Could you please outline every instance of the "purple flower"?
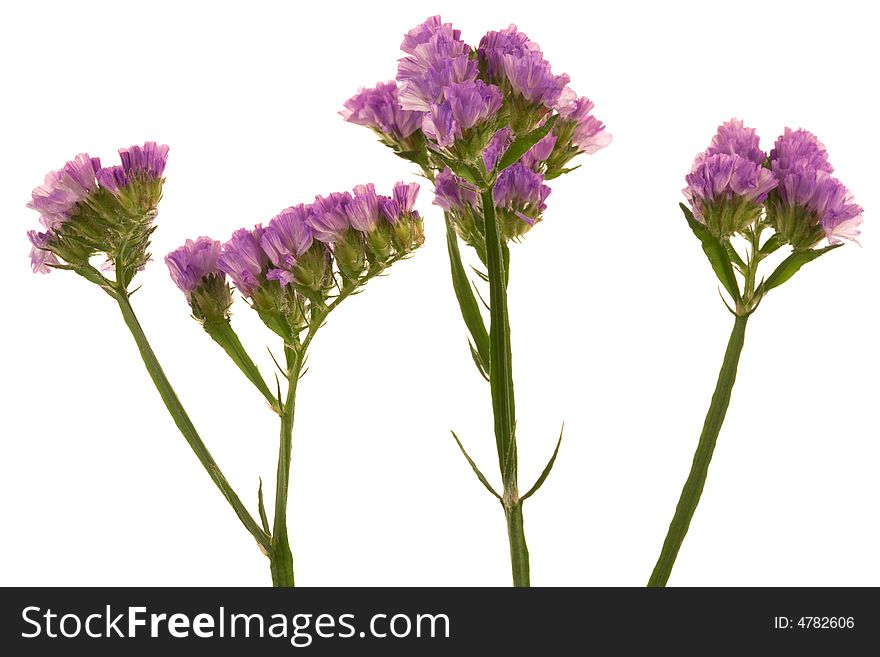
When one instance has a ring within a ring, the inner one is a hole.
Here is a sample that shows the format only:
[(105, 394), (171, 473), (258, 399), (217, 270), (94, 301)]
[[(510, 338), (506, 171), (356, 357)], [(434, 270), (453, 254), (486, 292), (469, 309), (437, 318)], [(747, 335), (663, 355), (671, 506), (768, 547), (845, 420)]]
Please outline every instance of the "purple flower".
[(496, 207), (513, 211), (518, 217), (529, 225), (533, 225), (537, 216), (546, 209), (545, 200), (552, 190), (544, 182), (543, 176), (521, 163), (517, 162), (500, 173), (493, 190), (493, 197)]
[(60, 264), (55, 254), (48, 249), (48, 245), (54, 235), (51, 231), (40, 232), (31, 230), (26, 233), (32, 246), (30, 253), (31, 264), (34, 273), (49, 273), (52, 265)]
[(169, 149), (168, 145), (159, 145), (155, 142), (147, 142), (142, 146), (135, 145), (128, 148), (120, 149), (119, 153), (122, 164), (102, 169), (97, 172), (97, 178), (101, 186), (114, 193), (129, 185), (133, 179), (159, 180), (162, 176), (167, 162)]
[(703, 153), (696, 159), (691, 173), (686, 176), (687, 187), (683, 190), (690, 203), (696, 218), (706, 223), (703, 210), (703, 203), (708, 202), (736, 200), (744, 200), (756, 205), (762, 204), (766, 199), (769, 192), (777, 186), (778, 182), (774, 174), (760, 165), (739, 155), (726, 153), (710, 155)]
[(371, 128), (400, 140), (407, 138), (421, 127), (423, 113), (405, 110), (400, 107), (397, 84), (394, 80), (387, 83), (379, 83), (372, 89), (360, 89), (357, 94), (344, 103), (344, 108), (340, 113), (346, 121)]
[(496, 132), (490, 140), (483, 152), (482, 156), (484, 165), (487, 171), (492, 171), (495, 167), (497, 163), (512, 143), (514, 137), (513, 132), (509, 126), (503, 128)]
[(488, 80), (499, 80), (504, 73), (503, 55), (513, 55), (517, 57), (522, 57), (530, 53), (542, 54), (539, 44), (533, 42), (523, 33), (518, 31), (515, 25), (511, 24), (508, 28), (497, 31), (490, 31), (481, 39), (478, 49), (479, 60), (484, 64)]
[(829, 174), (834, 171), (828, 160), (828, 155), (824, 145), (811, 133), (803, 129), (795, 130), (786, 127), (783, 135), (779, 137), (770, 153), (770, 162), (772, 170), (781, 178), (794, 169), (824, 171)]
[(721, 153), (736, 154), (761, 166), (767, 156), (759, 145), (760, 140), (754, 129), (745, 127), (742, 121), (734, 118), (720, 126), (709, 147), (706, 152), (708, 156)]
[(464, 180), (454, 175), (448, 167), (435, 177), (435, 198), (433, 203), (439, 206), (448, 212), (453, 210), (476, 206), (478, 202), (476, 191), (469, 186)]
[(315, 239), (328, 244), (336, 242), (350, 226), (346, 208), (352, 200), (351, 194), (347, 192), (341, 193), (330, 193), (327, 197), (317, 195), (308, 217), (308, 222), (313, 232)]
[(550, 65), (539, 52), (529, 52), (523, 55), (511, 54), (504, 54), (499, 57), (505, 79), (513, 91), (532, 103), (542, 105), (549, 109), (555, 108), (559, 101), (561, 96), (569, 81), (569, 77), (564, 74), (556, 76), (552, 73)]
[(218, 268), (229, 276), (240, 292), (246, 297), (250, 297), (260, 284), (262, 275), (267, 264), (267, 257), (260, 245), (264, 230), (261, 225), (256, 225), (253, 230), (243, 228), (236, 231), (228, 242), (224, 244), (217, 261)]
[(806, 209), (815, 220), (821, 225), (830, 244), (841, 244), (843, 239), (857, 242), (860, 234), (859, 227), (863, 220), (861, 207), (854, 202), (851, 194), (843, 184), (824, 170), (805, 169), (800, 172), (794, 172), (783, 175), (778, 191), (779, 197), (784, 205), (797, 206)]
[(422, 129), (426, 136), (434, 140), (441, 146), (449, 146), (457, 139), (462, 137), (463, 132), (492, 117), (498, 112), (502, 103), (502, 94), (499, 88), (478, 80), (449, 84), (443, 88), (444, 100), (440, 103), (431, 105), (429, 113), (423, 118)]
[(96, 173), (100, 168), (100, 160), (85, 154), (79, 154), (73, 160), (66, 163), (62, 169), (48, 173), (43, 183), (32, 191), (32, 200), (26, 206), (35, 210), (41, 214), (40, 222), (47, 228), (55, 229), (69, 219), (76, 205), (97, 189)]
[(579, 152), (593, 154), (610, 144), (612, 140), (611, 135), (605, 131), (605, 125), (590, 113), (595, 104), (587, 97), (577, 97), (570, 88), (566, 89), (557, 107), (561, 118), (566, 121), (572, 121), (576, 123), (571, 139), (572, 144), (576, 146)]
[(267, 278), (271, 280), (278, 280), (284, 285), (289, 284), (293, 279), (292, 271), (298, 260), (311, 246), (313, 242), (313, 233), (308, 222), (309, 208), (302, 203), (284, 210), (272, 219), (264, 230), (260, 242), (261, 248), (275, 268), (268, 271)]
[(431, 105), (441, 101), (443, 89), (450, 84), (476, 79), (478, 74), (477, 63), (470, 58), (471, 48), (460, 39), (460, 31), (452, 29), (451, 24), (443, 24), (436, 15), (407, 34), (401, 47), (408, 55), (399, 61), (397, 79), (402, 84), (398, 96), (401, 107), (406, 110), (427, 112)]
[(550, 158), (558, 138), (551, 132), (535, 144), (520, 160), (525, 166), (531, 169), (535, 169), (538, 163), (544, 162)]
[(354, 187), (352, 200), (345, 207), (345, 213), (351, 226), (355, 229), (362, 232), (370, 232), (375, 228), (379, 217), (379, 202), (373, 183)]
[(220, 242), (203, 236), (194, 241), (187, 239), (184, 245), (173, 251), (164, 258), (174, 283), (181, 289), (189, 302), (191, 294), (201, 283), (203, 279), (209, 275), (218, 274), (218, 259), (221, 249)]
[(440, 34), (446, 38), (456, 41), (460, 40), (460, 31), (453, 28), (451, 23), (443, 23), (440, 15), (436, 15), (429, 18), (423, 23), (410, 30), (405, 36), (403, 41), (400, 47), (402, 51), (410, 54), (414, 54), (418, 46), (431, 40), (436, 34)]
[(391, 197), (379, 196), (379, 203), (380, 209), (383, 215), (391, 225), (396, 225), (405, 214), (411, 214), (417, 217), (419, 214), (413, 211), (415, 202), (419, 192), (419, 185), (416, 183), (409, 183), (399, 182), (394, 185)]

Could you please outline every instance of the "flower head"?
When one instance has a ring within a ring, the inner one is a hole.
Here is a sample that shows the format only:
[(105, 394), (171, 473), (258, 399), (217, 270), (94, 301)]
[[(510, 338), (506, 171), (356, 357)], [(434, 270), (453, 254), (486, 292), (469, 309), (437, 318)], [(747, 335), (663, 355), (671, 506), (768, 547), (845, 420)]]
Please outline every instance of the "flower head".
[(33, 190), (32, 199), (26, 206), (40, 213), (40, 221), (46, 228), (56, 229), (70, 218), (78, 203), (82, 202), (97, 189), (96, 174), (100, 169), (101, 165), (99, 158), (93, 158), (86, 154), (78, 154), (74, 160), (68, 162), (59, 170), (53, 171), (46, 175), (44, 183)]
[(686, 176), (687, 187), (683, 191), (691, 206), (695, 217), (708, 225), (716, 235), (730, 235), (740, 231), (757, 219), (761, 212), (761, 208), (769, 193), (778, 183), (775, 175), (760, 165), (737, 154), (719, 153), (712, 155), (702, 154), (696, 159), (691, 173)]
[(32, 230), (27, 232), (27, 236), (31, 244), (30, 258), (32, 267), (34, 273), (50, 273), (52, 265), (60, 264), (56, 256), (49, 248), (53, 235), (51, 231), (40, 232)]
[(402, 109), (399, 104), (397, 83), (393, 80), (387, 83), (380, 83), (370, 89), (363, 88), (354, 96), (344, 103), (344, 108), (340, 113), (345, 120), (354, 124), (366, 126), (398, 140), (403, 140), (409, 137), (421, 127), (423, 113)]
[(435, 196), (434, 203), (447, 211), (476, 206), (478, 202), (476, 191), (469, 186), (467, 182), (452, 173), (448, 166), (435, 177)]
[(829, 162), (826, 149), (816, 136), (805, 130), (794, 130), (786, 128), (783, 135), (778, 138), (770, 155), (770, 167), (779, 178), (780, 184), (768, 206), (768, 215), (775, 228), (796, 249), (811, 248), (824, 237), (832, 244), (840, 244), (844, 239), (858, 242), (862, 220), (862, 208), (854, 202), (851, 194), (843, 184), (831, 175), (833, 168)]
[(117, 193), (122, 189), (136, 182), (145, 182), (156, 181), (162, 178), (167, 161), (169, 149), (168, 145), (159, 145), (155, 142), (147, 142), (142, 146), (133, 146), (118, 150), (122, 164), (98, 170), (96, 175), (101, 186), (113, 193)]
[(521, 162), (517, 162), (501, 172), (493, 190), (493, 198), (498, 208), (504, 208), (514, 211), (521, 220), (530, 225), (534, 224), (536, 219), (546, 208), (545, 200), (552, 190), (544, 183), (544, 178)]
[[(313, 232), (308, 222), (309, 208), (302, 203), (284, 210), (270, 220), (260, 239), (260, 245), (263, 251), (274, 266), (283, 270), (290, 270), (301, 256), (310, 248), (313, 242)], [(273, 278), (271, 270), (268, 277)]]
[(492, 136), (482, 154), (483, 162), (487, 171), (492, 171), (498, 162), (514, 140), (514, 134), (510, 126), (506, 126), (499, 130)]
[(337, 242), (340, 238), (351, 226), (346, 209), (353, 199), (349, 192), (335, 192), (325, 196), (316, 196), (308, 217), (308, 222), (313, 232), (315, 239), (328, 244)]
[(707, 156), (721, 153), (736, 154), (758, 165), (762, 165), (766, 157), (765, 153), (760, 147), (760, 140), (754, 129), (745, 127), (742, 121), (734, 118), (720, 126), (709, 147), (706, 152)]
[(220, 242), (203, 236), (195, 240), (187, 239), (184, 245), (169, 253), (165, 258), (165, 262), (168, 267), (172, 279), (189, 301), (193, 291), (198, 287), (207, 276), (220, 274), (217, 265), (221, 249)]
[(499, 80), (504, 74), (503, 56), (512, 55), (519, 58), (531, 53), (541, 54), (540, 46), (530, 40), (526, 34), (519, 32), (516, 26), (512, 24), (507, 28), (497, 31), (490, 31), (481, 39), (478, 49), (479, 60), (485, 69), (487, 78), (491, 80)]
[(345, 206), (344, 210), (350, 224), (354, 229), (363, 232), (370, 232), (375, 228), (379, 218), (379, 203), (374, 184), (370, 183), (365, 185), (359, 185), (352, 189), (354, 193), (350, 202)]
[(217, 261), (218, 268), (229, 276), (238, 290), (246, 297), (251, 297), (260, 283), (267, 265), (268, 259), (260, 244), (264, 231), (261, 225), (257, 225), (251, 230), (244, 228), (237, 230), (223, 246)]
[(545, 60), (540, 52), (531, 51), (521, 55), (509, 53), (499, 56), (504, 78), (513, 92), (523, 97), (526, 101), (543, 106), (548, 109), (554, 109), (569, 81), (569, 76), (564, 74), (558, 76), (553, 74), (549, 63)]
[(397, 79), (401, 84), (399, 99), (402, 109), (414, 111), (428, 111), (431, 105), (441, 101), (444, 87), (456, 83), (476, 79), (478, 74), (477, 64), (471, 57), (471, 47), (460, 40), (460, 31), (452, 29), (451, 24), (443, 24), (437, 15), (408, 33), (400, 47), (408, 55), (399, 61)]
[(834, 170), (828, 160), (828, 155), (824, 145), (810, 132), (802, 129), (796, 130), (786, 128), (783, 135), (778, 138), (770, 154), (770, 164), (772, 169), (780, 178), (794, 170), (809, 170), (822, 171), (831, 174)]
[(463, 132), (470, 129), (494, 116), (502, 106), (502, 95), (499, 88), (479, 80), (448, 84), (442, 91), (444, 101), (430, 105), (430, 110), (423, 118), (422, 129), (426, 136), (435, 141), (441, 146), (450, 146), (455, 141), (463, 137)]

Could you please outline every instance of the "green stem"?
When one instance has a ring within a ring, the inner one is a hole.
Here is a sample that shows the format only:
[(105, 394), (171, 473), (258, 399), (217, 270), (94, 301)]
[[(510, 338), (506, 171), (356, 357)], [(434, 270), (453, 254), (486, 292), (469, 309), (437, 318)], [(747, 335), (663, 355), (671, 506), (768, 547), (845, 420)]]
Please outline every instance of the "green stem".
[(716, 443), (729, 403), (736, 376), (738, 363), (743, 346), (748, 315), (737, 316), (732, 331), (711, 403), (708, 411), (689, 475), (683, 489), (659, 557), (648, 583), (648, 587), (663, 587), (667, 583), (682, 543), (685, 537), (701, 496)]
[(288, 388), (281, 414), (281, 426), (276, 481), (275, 509), (270, 554), (270, 562), (273, 587), (294, 587), (293, 559), (288, 537), (287, 516), (290, 466), (291, 462), (292, 438), (296, 390), (302, 367), (304, 347), (298, 351), (290, 345), (285, 345), (288, 382)]
[(515, 405), (512, 372), (512, 361), (507, 292), (509, 253), (501, 240), (498, 229), (491, 185), (480, 194), (486, 238), (487, 270), (490, 291), (489, 370), (496, 442), (503, 483), (502, 505), (504, 509), (507, 522), (514, 587), (526, 587), (530, 585), (529, 572), (529, 557), (524, 533), (522, 503), (518, 493), (517, 472), (517, 451), (515, 435)]
[(223, 474), (200, 437), (163, 371), (132, 308), (127, 292), (117, 290), (113, 295), (117, 301), (126, 324), (133, 336), (147, 370), (176, 425), (209, 475), (233, 509), (240, 520), (264, 551), (268, 552), (270, 545), (270, 538), (249, 513)]
[(522, 500), (518, 500), (515, 504), (508, 506), (506, 501), (501, 502), (504, 507), (507, 524), (514, 587), (530, 587), (529, 554), (525, 538), (522, 507)]

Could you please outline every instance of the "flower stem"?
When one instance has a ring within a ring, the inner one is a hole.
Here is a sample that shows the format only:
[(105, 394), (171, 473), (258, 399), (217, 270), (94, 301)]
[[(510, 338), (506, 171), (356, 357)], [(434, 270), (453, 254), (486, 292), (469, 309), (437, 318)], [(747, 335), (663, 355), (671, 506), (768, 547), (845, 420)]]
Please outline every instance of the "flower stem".
[(529, 560), (523, 526), (522, 503), (519, 497), (517, 479), (517, 452), (515, 436), (515, 406), (512, 373), (512, 361), (507, 291), (507, 268), (509, 256), (501, 240), (497, 224), (492, 190), (491, 186), (481, 192), (481, 203), (484, 219), (487, 260), (487, 271), (490, 289), (489, 370), (496, 442), (504, 489), (502, 501), (507, 521), (514, 587), (529, 587)]
[(117, 301), (126, 324), (133, 336), (147, 370), (176, 425), (209, 475), (233, 509), (245, 528), (249, 531), (263, 551), (268, 552), (270, 545), (269, 537), (247, 510), (223, 474), (200, 437), (163, 371), (146, 337), (130, 303), (128, 294), (124, 291), (117, 291), (112, 295)]
[(276, 481), (275, 509), (270, 554), (270, 562), (273, 587), (294, 587), (293, 557), (289, 542), (287, 526), (287, 514), (293, 428), (296, 390), (301, 371), (304, 351), (301, 347), (299, 351), (290, 345), (285, 345), (288, 385), (287, 394), (281, 412), (281, 426)]
[(729, 403), (736, 376), (738, 363), (743, 346), (748, 315), (738, 315), (734, 324), (716, 386), (699, 441), (690, 472), (683, 489), (659, 557), (648, 583), (648, 587), (664, 587), (667, 583), (682, 543), (685, 537), (701, 496), (716, 443)]

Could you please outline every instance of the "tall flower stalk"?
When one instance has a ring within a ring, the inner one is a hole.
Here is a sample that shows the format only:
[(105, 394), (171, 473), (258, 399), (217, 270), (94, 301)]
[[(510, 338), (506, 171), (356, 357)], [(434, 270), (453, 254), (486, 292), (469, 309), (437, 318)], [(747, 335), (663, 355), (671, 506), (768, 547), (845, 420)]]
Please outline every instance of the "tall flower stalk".
[[(524, 495), (519, 492), (516, 423), (508, 300), (511, 263), (510, 243), (519, 241), (542, 219), (550, 189), (544, 182), (577, 168), (567, 166), (576, 155), (596, 152), (611, 142), (603, 124), (591, 114), (593, 102), (572, 92), (567, 75), (555, 75), (538, 46), (514, 26), (487, 33), (475, 49), (461, 40), (461, 32), (435, 15), (405, 34), (396, 80), (361, 90), (345, 103), (341, 115), (349, 122), (371, 128), (395, 154), (418, 165), (423, 175), (435, 184), (435, 203), (444, 210), (453, 289), (470, 336), (469, 349), (478, 371), (490, 384), (495, 442), (502, 485), (499, 493), (470, 457), (455, 432), (453, 437), (481, 483), (502, 504), (508, 532), (514, 586), (530, 586), (530, 566), (523, 519), (523, 502), (544, 483), (557, 457), (562, 435), (540, 478)], [(470, 279), (461, 255), (460, 242), (472, 249), (482, 266), (476, 282)], [(481, 308), (480, 285), (488, 286), (488, 329)]]
[[(768, 292), (790, 279), (805, 264), (842, 245), (843, 240), (857, 241), (863, 209), (854, 203), (848, 190), (835, 178), (824, 147), (809, 131), (785, 129), (768, 156), (760, 147), (757, 134), (735, 118), (721, 126), (708, 149), (697, 156), (684, 191), (690, 207), (681, 206), (687, 222), (699, 240), (720, 283), (732, 301), (727, 307), (734, 316), (733, 328), (690, 471), (648, 586), (661, 587), (666, 585), (700, 499), (710, 463), (730, 401), (748, 321)], [(760, 263), (785, 246), (791, 251), (766, 278), (759, 277)], [(828, 246), (819, 246), (826, 239)]]
[[(223, 245), (207, 237), (190, 240), (165, 258), (172, 278), (184, 294), (194, 316), (248, 379), (279, 418), (280, 428), (274, 511), (271, 524), (264, 505), (261, 480), (257, 492), (257, 521), (241, 500), (206, 447), (164, 373), (131, 304), (133, 278), (150, 260), (148, 249), (161, 195), (168, 148), (151, 142), (120, 151), (122, 165), (103, 169), (99, 160), (83, 154), (47, 176), (44, 184), (34, 190), (29, 207), (38, 211), (45, 231), (29, 231), (33, 271), (47, 274), (54, 269), (71, 270), (102, 289), (117, 302), (150, 376), (174, 421), (210, 477), (269, 560), (273, 586), (294, 586), (293, 557), (286, 525), (296, 392), (311, 342), (333, 309), (394, 263), (408, 256), (424, 242), (421, 218), (414, 207), (419, 185), (398, 183), (389, 197), (377, 195), (373, 184), (357, 186), (354, 191), (316, 197), (314, 204), (289, 207), (263, 226), (239, 230)], [(234, 294), (226, 276), (282, 342), (273, 387), (267, 383), (231, 325), (230, 312)], [(92, 263), (103, 256), (107, 260), (100, 270)]]

